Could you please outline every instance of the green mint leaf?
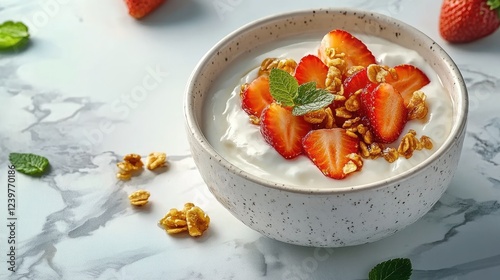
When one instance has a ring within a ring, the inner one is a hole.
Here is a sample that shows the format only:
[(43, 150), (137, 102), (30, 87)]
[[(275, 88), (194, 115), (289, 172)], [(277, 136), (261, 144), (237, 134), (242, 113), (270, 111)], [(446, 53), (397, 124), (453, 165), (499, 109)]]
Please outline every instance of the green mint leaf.
[(296, 79), (291, 75), (287, 72), (283, 70), (275, 68), (271, 70), (269, 75), (270, 85), (270, 92), (272, 96), (276, 101), (278, 103), (283, 106), (294, 106), (294, 100), (298, 93), (298, 83)]
[(22, 45), (28, 41), (29, 37), (28, 27), (21, 22), (6, 21), (0, 25), (0, 49), (8, 49)]
[(10, 153), (9, 158), (10, 162), (14, 165), (16, 170), (27, 175), (38, 176), (42, 175), (49, 167), (49, 163), (48, 159), (42, 156), (37, 155), (28, 153)]
[(406, 258), (399, 258), (397, 259), (392, 259), (381, 263), (375, 266), (369, 273), (369, 280), (409, 280), (412, 273), (412, 267), (410, 259)]
[(298, 90), (298, 94), (295, 99), (301, 99), (308, 95), (310, 94), (308, 93), (316, 89), (316, 82), (308, 82), (299, 86)]
[(311, 82), (300, 85), (298, 90), (298, 94), (294, 101), (296, 105), (292, 110), (292, 114), (298, 116), (306, 114), (308, 112), (317, 110), (325, 107), (332, 103), (334, 99), (334, 95), (323, 89), (316, 89), (316, 82)]
[(318, 110), (327, 106), (332, 103), (334, 99), (334, 95), (333, 95), (329, 93), (320, 95), (313, 101), (305, 104), (297, 105), (292, 109), (292, 114), (296, 116), (300, 116), (312, 111)]

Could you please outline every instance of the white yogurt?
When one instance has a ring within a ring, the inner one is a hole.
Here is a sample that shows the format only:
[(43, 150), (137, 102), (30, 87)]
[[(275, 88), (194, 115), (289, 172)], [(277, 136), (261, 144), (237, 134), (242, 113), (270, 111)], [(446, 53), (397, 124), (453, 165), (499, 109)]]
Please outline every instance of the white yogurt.
[(389, 163), (382, 158), (374, 160), (365, 159), (362, 171), (353, 173), (343, 180), (337, 180), (326, 177), (304, 154), (292, 160), (286, 160), (280, 155), (263, 139), (258, 126), (250, 124), (248, 115), (241, 109), (241, 100), (239, 94), (239, 88), (242, 83), (252, 81), (257, 75), (257, 69), (263, 59), (267, 57), (294, 58), (297, 62), (307, 54), (317, 54), (319, 41), (306, 40), (299, 43), (288, 42), (276, 48), (264, 50), (258, 54), (252, 53), (253, 57), (243, 58), (230, 67), (221, 75), (225, 79), (219, 79), (211, 89), (215, 93), (206, 108), (213, 108), (204, 112), (204, 132), (211, 144), (221, 156), (241, 169), (259, 177), (279, 183), (298, 186), (302, 188), (321, 188), (346, 187), (382, 181), (408, 170), (426, 159), (442, 145), (450, 131), (452, 120), (452, 104), (448, 94), (442, 85), (437, 75), (418, 53), (382, 39), (367, 36), (357, 35), (368, 47), (377, 59), (378, 63), (390, 66), (406, 63), (414, 65), (421, 69), (429, 78), (431, 82), (421, 90), (427, 95), (429, 111), (426, 121), (414, 120), (408, 122), (402, 134), (403, 136), (409, 129), (413, 129), (417, 132), (417, 136), (426, 135), (433, 139), (434, 149), (428, 150), (416, 151), (411, 159), (399, 158), (395, 163)]

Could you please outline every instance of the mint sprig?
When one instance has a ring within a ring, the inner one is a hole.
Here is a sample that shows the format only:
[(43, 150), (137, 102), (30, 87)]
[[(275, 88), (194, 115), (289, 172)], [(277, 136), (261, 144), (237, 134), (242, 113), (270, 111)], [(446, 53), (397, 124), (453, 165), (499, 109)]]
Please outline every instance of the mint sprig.
[(0, 25), (0, 50), (5, 49), (9, 49), (21, 46), (28, 41), (29, 37), (28, 27), (21, 22), (6, 21)]
[(47, 170), (49, 166), (49, 162), (47, 158), (35, 154), (27, 153), (9, 153), (9, 160), (15, 168), (15, 170), (28, 175), (35, 176), (39, 176), (43, 174)]
[(398, 258), (396, 259), (392, 259), (381, 263), (375, 266), (369, 273), (369, 280), (409, 280), (412, 273), (412, 267), (410, 259), (406, 258)]
[(283, 106), (289, 107), (293, 107), (292, 114), (296, 116), (300, 116), (312, 111), (314, 111), (325, 107), (332, 103), (335, 98), (335, 96), (329, 92), (323, 89), (316, 89), (316, 82), (310, 82), (300, 85), (300, 86), (295, 78), (287, 72), (277, 68), (271, 70), (269, 75), (270, 89), (270, 93), (277, 103)]

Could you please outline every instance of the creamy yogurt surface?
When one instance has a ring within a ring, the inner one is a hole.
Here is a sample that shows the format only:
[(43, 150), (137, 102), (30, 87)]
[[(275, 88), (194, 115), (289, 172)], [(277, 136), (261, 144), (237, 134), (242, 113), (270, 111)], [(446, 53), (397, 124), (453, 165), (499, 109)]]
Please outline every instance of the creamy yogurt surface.
[(364, 159), (364, 165), (361, 171), (353, 173), (341, 180), (335, 180), (324, 175), (307, 156), (301, 155), (291, 160), (285, 159), (275, 151), (273, 147), (266, 142), (260, 133), (259, 126), (251, 124), (248, 115), (241, 109), (240, 86), (246, 82), (250, 82), (257, 77), (257, 70), (262, 60), (268, 57), (292, 58), (298, 62), (306, 54), (316, 54), (322, 36), (281, 43), (240, 59), (227, 68), (211, 88), (211, 96), (204, 112), (203, 130), (209, 142), (222, 157), (241, 169), (256, 176), (278, 183), (305, 188), (317, 189), (349, 187), (387, 180), (391, 177), (404, 172), (422, 162), (438, 149), (449, 135), (452, 121), (452, 105), (449, 95), (441, 84), (438, 76), (417, 52), (403, 47), (380, 38), (355, 34), (355, 36), (364, 42), (380, 64), (395, 66), (399, 64), (411, 64), (421, 69), (430, 78), (430, 83), (421, 89), (426, 94), (429, 111), (426, 120), (412, 120), (407, 123), (399, 139), (389, 146), (396, 147), (409, 129), (414, 129), (419, 137), (425, 134), (432, 139), (434, 146), (432, 150), (415, 151), (410, 159), (401, 158), (390, 164), (383, 158), (373, 159)]

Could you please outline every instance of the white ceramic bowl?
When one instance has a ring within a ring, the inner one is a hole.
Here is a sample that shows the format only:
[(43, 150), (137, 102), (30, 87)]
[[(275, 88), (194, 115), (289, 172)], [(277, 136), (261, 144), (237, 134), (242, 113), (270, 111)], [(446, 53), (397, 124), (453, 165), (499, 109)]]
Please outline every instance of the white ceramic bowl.
[[(192, 74), (186, 90), (185, 111), (189, 141), (193, 157), (205, 182), (218, 201), (236, 217), (251, 228), (271, 238), (285, 242), (299, 245), (337, 247), (361, 244), (375, 241), (392, 234), (411, 224), (424, 215), (437, 202), (448, 186), (458, 163), (465, 133), (468, 103), (467, 91), (462, 77), (452, 59), (432, 40), (414, 28), (402, 22), (380, 14), (347, 9), (321, 9), (301, 11), (274, 16), (254, 22), (241, 28), (224, 38), (205, 55)], [(286, 40), (310, 32), (325, 34), (333, 29), (344, 29), (350, 32), (377, 36), (418, 52), (433, 68), (450, 95), (453, 105), (453, 122), (449, 136), (441, 147), (427, 159), (407, 172), (391, 177), (381, 182), (347, 188), (314, 189), (280, 184), (257, 177), (236, 167), (220, 155), (207, 140), (201, 127), (204, 107), (213, 94), (210, 90), (214, 82), (228, 65), (240, 57), (278, 40)]]

